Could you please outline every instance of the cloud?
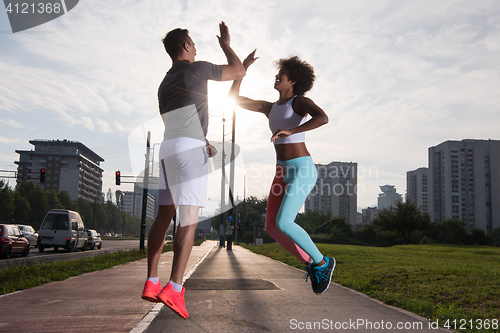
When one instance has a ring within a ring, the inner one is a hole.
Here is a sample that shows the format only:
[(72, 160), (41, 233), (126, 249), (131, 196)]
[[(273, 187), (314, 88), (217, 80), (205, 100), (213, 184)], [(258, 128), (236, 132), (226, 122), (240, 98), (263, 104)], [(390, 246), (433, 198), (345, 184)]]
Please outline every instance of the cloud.
[(95, 126), (93, 121), (92, 118), (86, 116), (82, 116), (80, 119), (81, 125), (85, 128), (91, 131), (93, 131), (95, 130)]
[(24, 143), (24, 140), (19, 139), (15, 138), (8, 138), (0, 136), (0, 143), (4, 144), (9, 143)]
[(24, 128), (24, 126), (16, 121), (12, 119), (8, 120), (0, 120), (0, 123), (6, 125), (7, 125), (14, 128)]

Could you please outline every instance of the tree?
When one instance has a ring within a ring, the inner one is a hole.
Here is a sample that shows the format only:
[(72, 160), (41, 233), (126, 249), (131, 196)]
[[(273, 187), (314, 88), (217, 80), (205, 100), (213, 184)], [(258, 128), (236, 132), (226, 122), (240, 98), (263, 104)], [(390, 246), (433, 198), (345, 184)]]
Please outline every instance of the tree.
[(496, 228), (488, 233), (493, 239), (495, 241), (495, 245), (498, 246), (500, 246), (500, 228)]
[(14, 213), (15, 206), (14, 205), (14, 197), (13, 192), (10, 188), (7, 183), (0, 179), (0, 219), (6, 222), (10, 222), (12, 217)]
[(49, 204), (46, 191), (38, 185), (30, 194), (27, 198), (30, 204), (31, 210), (31, 225), (36, 226), (36, 230), (40, 226), (47, 213), (49, 209)]
[(486, 245), (490, 246), (495, 244), (495, 240), (492, 235), (488, 234), (486, 234), (484, 230), (477, 228), (472, 228), (471, 231), (469, 238), (470, 240), (469, 242), (473, 245)]
[[(253, 229), (254, 231), (253, 223), (260, 221), (264, 222), (262, 215), (266, 213), (268, 199), (264, 196), (261, 200), (254, 196), (246, 197), (245, 203), (240, 201), (237, 205), (238, 207), (238, 212), (241, 219), (240, 230), (238, 234), (238, 239), (245, 242), (250, 242), (253, 238)], [(220, 227), (220, 208), (216, 211), (214, 216), (212, 217), (211, 222), (212, 227), (218, 232)]]
[(384, 209), (379, 212), (377, 218), (373, 219), (373, 224), (383, 231), (395, 232), (404, 242), (406, 244), (410, 244), (412, 233), (418, 230), (424, 231), (430, 229), (432, 226), (429, 213), (423, 212), (408, 200), (409, 201), (396, 203), (396, 207), (391, 207), (388, 209)]
[(75, 211), (77, 208), (76, 202), (72, 200), (70, 194), (66, 191), (61, 191), (59, 192), (58, 192), (57, 196), (63, 208), (66, 209)]
[(45, 216), (49, 209), (49, 203), (47, 193), (39, 184), (36, 185), (31, 181), (27, 182), (23, 182), (17, 185), (15, 192), (18, 195), (25, 198), (28, 201), (31, 208), (31, 213), (29, 219), (29, 224), (33, 226), (36, 229), (38, 229), (42, 222)]
[(30, 220), (32, 213), (30, 204), (27, 199), (19, 194), (20, 193), (15, 192), (14, 196), (14, 200), (15, 206), (13, 218), (16, 223), (22, 224), (26, 224), (31, 225), (31, 221)]
[(427, 236), (437, 243), (449, 244), (462, 245), (468, 244), (469, 238), (466, 228), (466, 222), (458, 219), (448, 219), (441, 222), (435, 224), (431, 229), (426, 232)]
[(346, 219), (342, 217), (333, 217), (326, 222), (322, 225), (316, 228), (313, 233), (316, 234), (330, 234), (328, 235), (337, 234), (341, 234), (347, 237), (353, 237), (354, 233), (350, 224), (346, 222)]
[(76, 201), (77, 206), (76, 210), (80, 215), (86, 227), (89, 228), (91, 227), (93, 220), (93, 211), (94, 203), (86, 200), (82, 198), (78, 198)]
[(378, 237), (377, 232), (375, 227), (372, 223), (364, 225), (362, 228), (360, 228), (354, 231), (354, 238), (364, 243), (369, 245), (373, 245), (373, 246), (378, 244)]
[(316, 231), (315, 229), (323, 225), (323, 224), (334, 217), (332, 215), (329, 211), (325, 214), (319, 211), (307, 210), (303, 213), (299, 213), (296, 218), (295, 222), (310, 234)]
[(62, 209), (64, 208), (58, 197), (58, 193), (57, 190), (53, 189), (52, 189), (48, 191), (47, 190), (47, 195), (49, 207), (51, 209)]

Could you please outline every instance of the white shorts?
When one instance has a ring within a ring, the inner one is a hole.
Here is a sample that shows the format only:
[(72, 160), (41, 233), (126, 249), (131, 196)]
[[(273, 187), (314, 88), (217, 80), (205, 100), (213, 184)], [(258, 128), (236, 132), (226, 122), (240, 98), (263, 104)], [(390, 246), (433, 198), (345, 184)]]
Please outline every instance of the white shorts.
[(158, 205), (184, 205), (204, 207), (206, 198), (208, 175), (208, 157), (206, 151), (206, 142), (195, 139), (184, 137), (163, 141), (160, 148), (160, 163), (158, 198)]

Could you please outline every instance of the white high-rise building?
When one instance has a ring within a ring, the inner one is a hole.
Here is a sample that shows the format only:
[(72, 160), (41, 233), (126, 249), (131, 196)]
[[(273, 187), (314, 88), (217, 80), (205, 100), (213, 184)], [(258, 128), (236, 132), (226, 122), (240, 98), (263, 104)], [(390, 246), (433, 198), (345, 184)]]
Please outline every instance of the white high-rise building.
[(431, 218), (433, 222), (439, 222), (449, 219), (459, 219), (467, 222), (467, 229), (478, 228), (487, 232), (500, 227), (500, 140), (471, 140), (467, 139), (460, 141), (446, 141), (436, 146), (429, 148), (429, 197)]
[(429, 169), (425, 167), (421, 168), (407, 172), (407, 187), (406, 200), (412, 203), (423, 212), (429, 212), (428, 182)]
[[(123, 211), (128, 213), (133, 216), (141, 218), (142, 216), (143, 187), (136, 183), (134, 186), (134, 191), (122, 191)], [(148, 193), (148, 196), (146, 208), (146, 219), (154, 219), (155, 215), (155, 197), (150, 193)]]
[(378, 211), (389, 208), (395, 206), (397, 202), (402, 202), (402, 195), (397, 193), (396, 190), (395, 186), (391, 185), (383, 185), (385, 186), (380, 186), (382, 193), (379, 194), (378, 199), (378, 206), (377, 204)]
[(346, 217), (346, 221), (354, 225), (358, 223), (357, 208), (357, 163), (349, 162), (332, 162), (326, 165), (320, 164), (316, 164), (318, 175), (318, 179), (314, 189), (311, 192), (305, 202), (305, 209), (319, 211), (325, 214), (329, 212), (334, 216)]

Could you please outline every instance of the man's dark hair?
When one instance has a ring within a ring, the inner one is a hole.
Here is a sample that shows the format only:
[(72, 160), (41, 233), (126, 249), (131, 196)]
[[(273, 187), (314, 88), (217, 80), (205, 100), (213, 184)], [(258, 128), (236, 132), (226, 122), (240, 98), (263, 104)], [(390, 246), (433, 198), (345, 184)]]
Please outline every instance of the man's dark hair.
[(172, 59), (176, 57), (181, 53), (185, 43), (190, 43), (189, 30), (177, 28), (167, 33), (163, 40), (162, 40), (166, 51)]
[(312, 89), (315, 78), (314, 70), (312, 66), (306, 62), (301, 60), (298, 56), (291, 56), (293, 57), (280, 59), (275, 63), (279, 69), (286, 69), (290, 80), (295, 83), (293, 88), (293, 92), (295, 95), (302, 96), (307, 92)]

